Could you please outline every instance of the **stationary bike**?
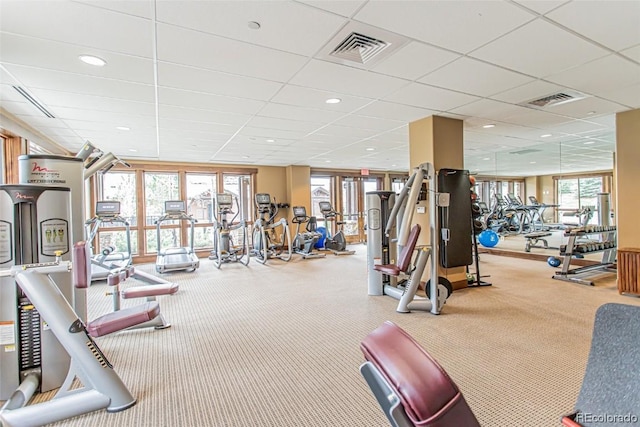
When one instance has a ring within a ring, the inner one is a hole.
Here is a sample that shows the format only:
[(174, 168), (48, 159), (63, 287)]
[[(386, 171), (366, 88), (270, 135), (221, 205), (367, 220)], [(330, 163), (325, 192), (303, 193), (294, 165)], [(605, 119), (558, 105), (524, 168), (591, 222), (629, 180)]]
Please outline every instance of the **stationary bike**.
[[(258, 217), (255, 222), (253, 228), (253, 237), (251, 254), (256, 257), (257, 262), (265, 264), (269, 258), (277, 258), (287, 262), (292, 258), (292, 247), (291, 236), (286, 218), (282, 218), (275, 223), (275, 218), (278, 212), (278, 206), (275, 202), (271, 203), (271, 196), (266, 193), (257, 193), (255, 196), (257, 215)], [(280, 236), (277, 235), (277, 231), (282, 227)]]
[[(247, 224), (243, 216), (239, 222), (234, 222), (243, 211), (237, 198), (235, 198), (236, 202), (237, 212), (232, 212), (232, 206), (234, 197), (228, 193), (217, 193), (215, 199), (217, 210), (213, 225), (214, 231), (214, 248), (209, 255), (209, 259), (213, 260), (217, 268), (220, 268), (223, 263), (238, 262), (246, 266), (249, 264), (250, 256), (250, 248)], [(232, 231), (240, 230), (242, 242), (238, 245), (234, 245)], [(234, 215), (229, 222), (227, 219), (228, 215)]]
[[(346, 250), (347, 243), (343, 231), (343, 221), (339, 221), (338, 217), (342, 215), (334, 210), (330, 202), (326, 201), (319, 201), (319, 207), (323, 216), (326, 232), (326, 236), (324, 242), (324, 249), (332, 251), (336, 255), (352, 255), (356, 252), (353, 250)], [(335, 235), (331, 236), (328, 220), (335, 220), (336, 226), (336, 231)]]
[[(321, 234), (316, 231), (316, 218), (307, 216), (305, 206), (293, 206), (293, 212), (294, 216), (291, 223), (297, 224), (296, 235), (293, 242), (294, 252), (300, 255), (305, 259), (310, 258), (318, 258), (325, 257), (325, 254), (313, 251), (314, 246), (321, 236)], [(300, 229), (302, 224), (306, 224), (304, 233)]]

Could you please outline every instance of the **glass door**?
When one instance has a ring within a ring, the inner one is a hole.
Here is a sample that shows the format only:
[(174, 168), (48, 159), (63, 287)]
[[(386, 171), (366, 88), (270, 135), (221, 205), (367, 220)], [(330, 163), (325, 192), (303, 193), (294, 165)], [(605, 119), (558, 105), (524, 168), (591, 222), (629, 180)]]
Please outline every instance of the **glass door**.
[(362, 242), (366, 242), (366, 232), (365, 228), (366, 220), (366, 193), (370, 191), (376, 191), (381, 189), (381, 179), (374, 177), (341, 177), (342, 201), (341, 205), (344, 223), (344, 233), (348, 243)]

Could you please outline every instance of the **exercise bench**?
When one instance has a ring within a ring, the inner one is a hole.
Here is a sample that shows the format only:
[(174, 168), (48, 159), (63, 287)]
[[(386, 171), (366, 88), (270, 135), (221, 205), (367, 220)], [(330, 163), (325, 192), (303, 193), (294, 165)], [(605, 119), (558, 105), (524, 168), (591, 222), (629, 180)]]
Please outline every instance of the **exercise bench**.
[[(525, 252), (530, 252), (531, 248), (556, 249), (560, 249), (556, 247), (549, 247), (547, 240), (543, 237), (547, 237), (552, 235), (552, 233), (547, 231), (537, 231), (539, 232), (534, 232), (526, 234), (524, 236), (526, 240), (525, 248)], [(542, 242), (542, 246), (538, 245)]]

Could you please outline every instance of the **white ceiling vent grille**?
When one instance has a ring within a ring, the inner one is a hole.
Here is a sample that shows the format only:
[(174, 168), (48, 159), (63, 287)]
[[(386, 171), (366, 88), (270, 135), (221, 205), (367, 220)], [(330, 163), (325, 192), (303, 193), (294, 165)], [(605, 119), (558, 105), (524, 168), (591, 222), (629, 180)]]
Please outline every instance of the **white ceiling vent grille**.
[(522, 149), (524, 150), (512, 151), (511, 150), (510, 154), (521, 155), (529, 154), (542, 151), (543, 150), (537, 149)]
[(575, 101), (588, 97), (586, 95), (576, 91), (565, 90), (560, 92), (559, 92), (542, 97), (520, 103), (519, 105), (524, 106), (532, 107), (542, 109)]
[(351, 21), (341, 31), (328, 41), (315, 58), (348, 66), (366, 69), (371, 69), (377, 64), (390, 56), (410, 41), (407, 38), (366, 24)]
[(40, 103), (23, 88), (19, 86), (14, 85), (13, 88), (20, 94), (30, 103), (39, 110), (46, 116), (50, 118), (55, 118), (55, 116), (50, 112)]
[(339, 58), (364, 64), (371, 60), (389, 46), (389, 43), (383, 41), (376, 38), (355, 32), (351, 32), (329, 55)]

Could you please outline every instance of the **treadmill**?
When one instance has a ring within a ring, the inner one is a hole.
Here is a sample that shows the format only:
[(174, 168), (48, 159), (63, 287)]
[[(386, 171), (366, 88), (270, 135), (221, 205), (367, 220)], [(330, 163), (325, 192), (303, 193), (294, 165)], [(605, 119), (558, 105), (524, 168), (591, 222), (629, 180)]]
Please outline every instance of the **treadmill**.
[(94, 241), (100, 228), (105, 226), (110, 227), (124, 226), (126, 239), (126, 251), (118, 251), (115, 245), (109, 245), (99, 248), (99, 250), (92, 254), (91, 265), (91, 281), (104, 280), (111, 274), (113, 269), (120, 269), (128, 267), (132, 264), (131, 244), (130, 235), (130, 226), (127, 220), (120, 215), (120, 201), (96, 201), (95, 217), (86, 221), (85, 225), (86, 229), (86, 233), (89, 241)]
[[(192, 272), (199, 268), (200, 261), (194, 250), (194, 231), (197, 220), (186, 213), (186, 202), (181, 200), (175, 201), (165, 201), (165, 214), (156, 221), (157, 239), (158, 249), (156, 263), (156, 272), (163, 273), (173, 271), (184, 270)], [(181, 221), (188, 221), (190, 226), (189, 235), (189, 246), (180, 247), (162, 248), (161, 231), (161, 223), (174, 220)]]

